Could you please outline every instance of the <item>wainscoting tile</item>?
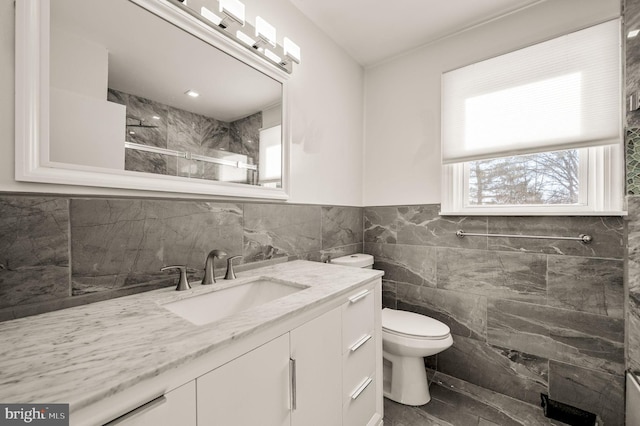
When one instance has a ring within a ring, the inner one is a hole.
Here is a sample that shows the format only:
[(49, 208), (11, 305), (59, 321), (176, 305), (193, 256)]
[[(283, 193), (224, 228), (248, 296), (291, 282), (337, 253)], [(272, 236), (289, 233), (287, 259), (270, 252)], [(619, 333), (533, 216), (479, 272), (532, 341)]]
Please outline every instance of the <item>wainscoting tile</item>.
[(262, 204), (249, 203), (244, 205), (244, 242), (245, 262), (270, 259), (277, 257), (301, 255), (305, 253), (321, 250), (322, 241), (321, 220), (321, 206)]
[(624, 321), (620, 319), (519, 302), (495, 299), (489, 299), (487, 311), (488, 343), (510, 348), (542, 357), (583, 367), (595, 369), (615, 374), (621, 374), (624, 370)]
[(338, 207), (328, 206), (322, 208), (322, 248), (325, 249), (352, 244), (363, 243), (363, 213), (362, 208), (352, 207)]
[(625, 379), (623, 375), (613, 375), (578, 367), (563, 363), (551, 361), (549, 375), (549, 396), (553, 399), (599, 415), (606, 426), (624, 426), (625, 390)]
[[(534, 426), (549, 424), (549, 419), (545, 417), (538, 400), (535, 404), (530, 404), (484, 388), (442, 373), (436, 373), (434, 379), (434, 383), (459, 393), (467, 395), (480, 403), (500, 412), (519, 425)], [(502, 424), (503, 419), (485, 415), (480, 418), (479, 425)], [(466, 409), (463, 405), (457, 409)]]
[(546, 256), (537, 254), (498, 252), (493, 251), (441, 248), (437, 248), (437, 287), (443, 289), (454, 290), (486, 296), (540, 303), (546, 303)]
[(456, 236), (456, 231), (462, 229), (468, 232), (477, 233), (487, 233), (487, 219), (483, 217), (471, 217), (439, 216), (440, 205), (398, 206), (397, 231), (397, 243), (402, 244), (423, 245), (428, 246), (451, 247), (480, 248), (487, 249), (487, 237), (476, 237), (460, 238)]
[(454, 345), (438, 355), (438, 371), (474, 384), (512, 397), (527, 402), (537, 404), (540, 399), (539, 394), (546, 391), (547, 387), (548, 374), (547, 359), (511, 349), (506, 349), (490, 345), (480, 341), (460, 336), (454, 336)]
[[(72, 277), (74, 294), (81, 294), (118, 288), (158, 280), (174, 281), (175, 273), (159, 272), (160, 268), (166, 265), (185, 265), (198, 270), (203, 269), (207, 253), (214, 248), (222, 250), (231, 255), (242, 254), (242, 207), (236, 204), (189, 201), (73, 199), (71, 203), (71, 225)], [(216, 261), (216, 266), (223, 267), (225, 260)]]
[(395, 244), (397, 241), (398, 211), (398, 207), (364, 207), (364, 242)]
[(435, 248), (420, 246), (389, 244), (365, 243), (364, 252), (374, 256), (374, 268), (385, 271), (385, 280), (435, 287), (436, 283), (436, 269)]
[(588, 312), (618, 318), (624, 318), (624, 308), (623, 261), (617, 260), (563, 256), (548, 256), (548, 305), (560, 307), (576, 311)]
[(628, 358), (629, 368), (635, 371), (640, 371), (640, 196), (627, 196), (628, 208), (628, 247), (627, 274), (629, 295), (627, 308), (628, 308), (627, 320), (628, 334)]
[(68, 243), (69, 235), (69, 211), (67, 199), (56, 198), (10, 196), (2, 196), (0, 202), (0, 308), (24, 304), (42, 302), (70, 296)]
[(441, 321), (450, 327), (452, 334), (455, 334), (454, 339), (458, 336), (468, 337), (486, 342), (486, 322), (487, 302), (486, 297), (425, 287), (402, 283), (397, 283), (397, 309), (420, 313)]
[(490, 250), (499, 250), (597, 257), (622, 259), (624, 255), (624, 224), (621, 217), (561, 217), (489, 217), (488, 222), (489, 233), (506, 234), (519, 234), (549, 236), (564, 236), (577, 237), (581, 234), (590, 234), (594, 240), (589, 244), (584, 244), (578, 241), (539, 239), (505, 238), (501, 237), (490, 238), (488, 242)]

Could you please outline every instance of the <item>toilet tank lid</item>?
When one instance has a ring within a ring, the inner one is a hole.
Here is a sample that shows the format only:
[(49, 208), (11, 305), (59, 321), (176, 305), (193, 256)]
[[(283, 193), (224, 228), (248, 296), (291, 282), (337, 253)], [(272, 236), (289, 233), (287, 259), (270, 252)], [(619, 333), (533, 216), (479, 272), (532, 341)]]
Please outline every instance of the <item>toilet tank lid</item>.
[(382, 328), (396, 333), (420, 337), (443, 338), (450, 334), (450, 328), (445, 324), (433, 318), (419, 314), (410, 312), (384, 308), (382, 311)]
[(368, 266), (373, 265), (374, 261), (373, 256), (368, 254), (356, 253), (357, 254), (348, 255), (336, 258), (331, 260), (331, 263), (347, 266), (358, 267), (362, 268)]

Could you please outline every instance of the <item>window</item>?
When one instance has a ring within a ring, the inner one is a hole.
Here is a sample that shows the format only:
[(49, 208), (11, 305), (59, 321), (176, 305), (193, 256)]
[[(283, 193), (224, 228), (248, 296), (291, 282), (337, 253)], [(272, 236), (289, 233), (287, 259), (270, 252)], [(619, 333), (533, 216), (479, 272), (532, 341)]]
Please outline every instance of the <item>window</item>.
[(507, 54), (448, 72), (442, 75), (442, 131), (443, 187), (442, 214), (621, 214), (623, 198), (622, 107), (620, 21), (614, 20)]

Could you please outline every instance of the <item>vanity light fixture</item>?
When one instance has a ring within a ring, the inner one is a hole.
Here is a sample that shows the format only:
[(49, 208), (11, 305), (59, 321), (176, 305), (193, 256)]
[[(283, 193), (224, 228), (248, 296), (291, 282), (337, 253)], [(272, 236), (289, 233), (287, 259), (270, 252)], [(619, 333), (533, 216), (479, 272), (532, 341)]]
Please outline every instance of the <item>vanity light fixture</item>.
[(236, 22), (242, 26), (246, 25), (245, 24), (245, 5), (237, 0), (219, 0), (219, 11), (229, 18)]
[(268, 49), (264, 49), (264, 52), (265, 56), (274, 62), (279, 64), (282, 62), (282, 58), (274, 53)]
[(239, 30), (236, 33), (236, 35), (237, 39), (249, 46), (253, 46), (255, 44), (255, 40), (254, 40), (243, 32)]
[(287, 37), (284, 37), (283, 41), (284, 55), (291, 60), (298, 64), (300, 63), (301, 56), (300, 53), (300, 47)]
[(640, 30), (636, 29), (637, 30), (632, 30), (628, 32), (627, 37), (628, 38), (633, 38), (637, 36), (640, 34)]
[(185, 94), (191, 97), (196, 98), (200, 96), (199, 93), (193, 90), (190, 89), (186, 91)]
[[(177, 0), (165, 0), (173, 6), (203, 22), (213, 29), (250, 50), (267, 61), (288, 73), (292, 73), (293, 63), (300, 64), (300, 47), (287, 37), (283, 37), (283, 47), (278, 43), (276, 37), (276, 29), (263, 18), (257, 15), (254, 26), (245, 20), (245, 6), (240, 0), (217, 0), (219, 13), (214, 13), (216, 0), (209, 0), (214, 6), (210, 9), (202, 6), (199, 11), (187, 6), (187, 1)], [(254, 33), (256, 37), (248, 35)]]
[[(255, 35), (259, 40), (259, 42), (267, 43), (274, 47), (276, 46), (276, 29), (270, 24), (265, 20), (259, 16), (256, 17)], [(253, 46), (256, 47), (257, 43)]]
[(223, 19), (221, 18), (206, 7), (202, 7), (200, 12), (201, 16), (205, 18), (213, 23), (218, 26), (219, 26), (223, 23)]

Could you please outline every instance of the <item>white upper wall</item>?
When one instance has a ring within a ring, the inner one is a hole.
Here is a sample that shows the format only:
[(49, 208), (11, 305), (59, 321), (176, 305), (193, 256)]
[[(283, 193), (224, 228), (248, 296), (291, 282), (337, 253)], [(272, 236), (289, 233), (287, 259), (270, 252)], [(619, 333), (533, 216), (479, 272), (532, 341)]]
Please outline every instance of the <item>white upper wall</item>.
[[(290, 80), (290, 113), (292, 122), (291, 193), (290, 202), (362, 206), (363, 99), (364, 71), (359, 65), (294, 7), (288, 0), (246, 0), (247, 21), (254, 23), (258, 14), (277, 28), (279, 43), (286, 34), (302, 48), (302, 63), (295, 66)], [(179, 195), (154, 192), (15, 182), (14, 177), (14, 104), (14, 84), (14, 13), (13, 0), (0, 0), (0, 92), (7, 96), (0, 96), (0, 144), (2, 151), (0, 158), (0, 191), (75, 194), (178, 197)]]
[(441, 203), (440, 94), (442, 72), (461, 67), (620, 16), (621, 0), (548, 0), (534, 6), (456, 35), (425, 46), (407, 54), (366, 70), (365, 75), (365, 118), (364, 201), (365, 206)]

